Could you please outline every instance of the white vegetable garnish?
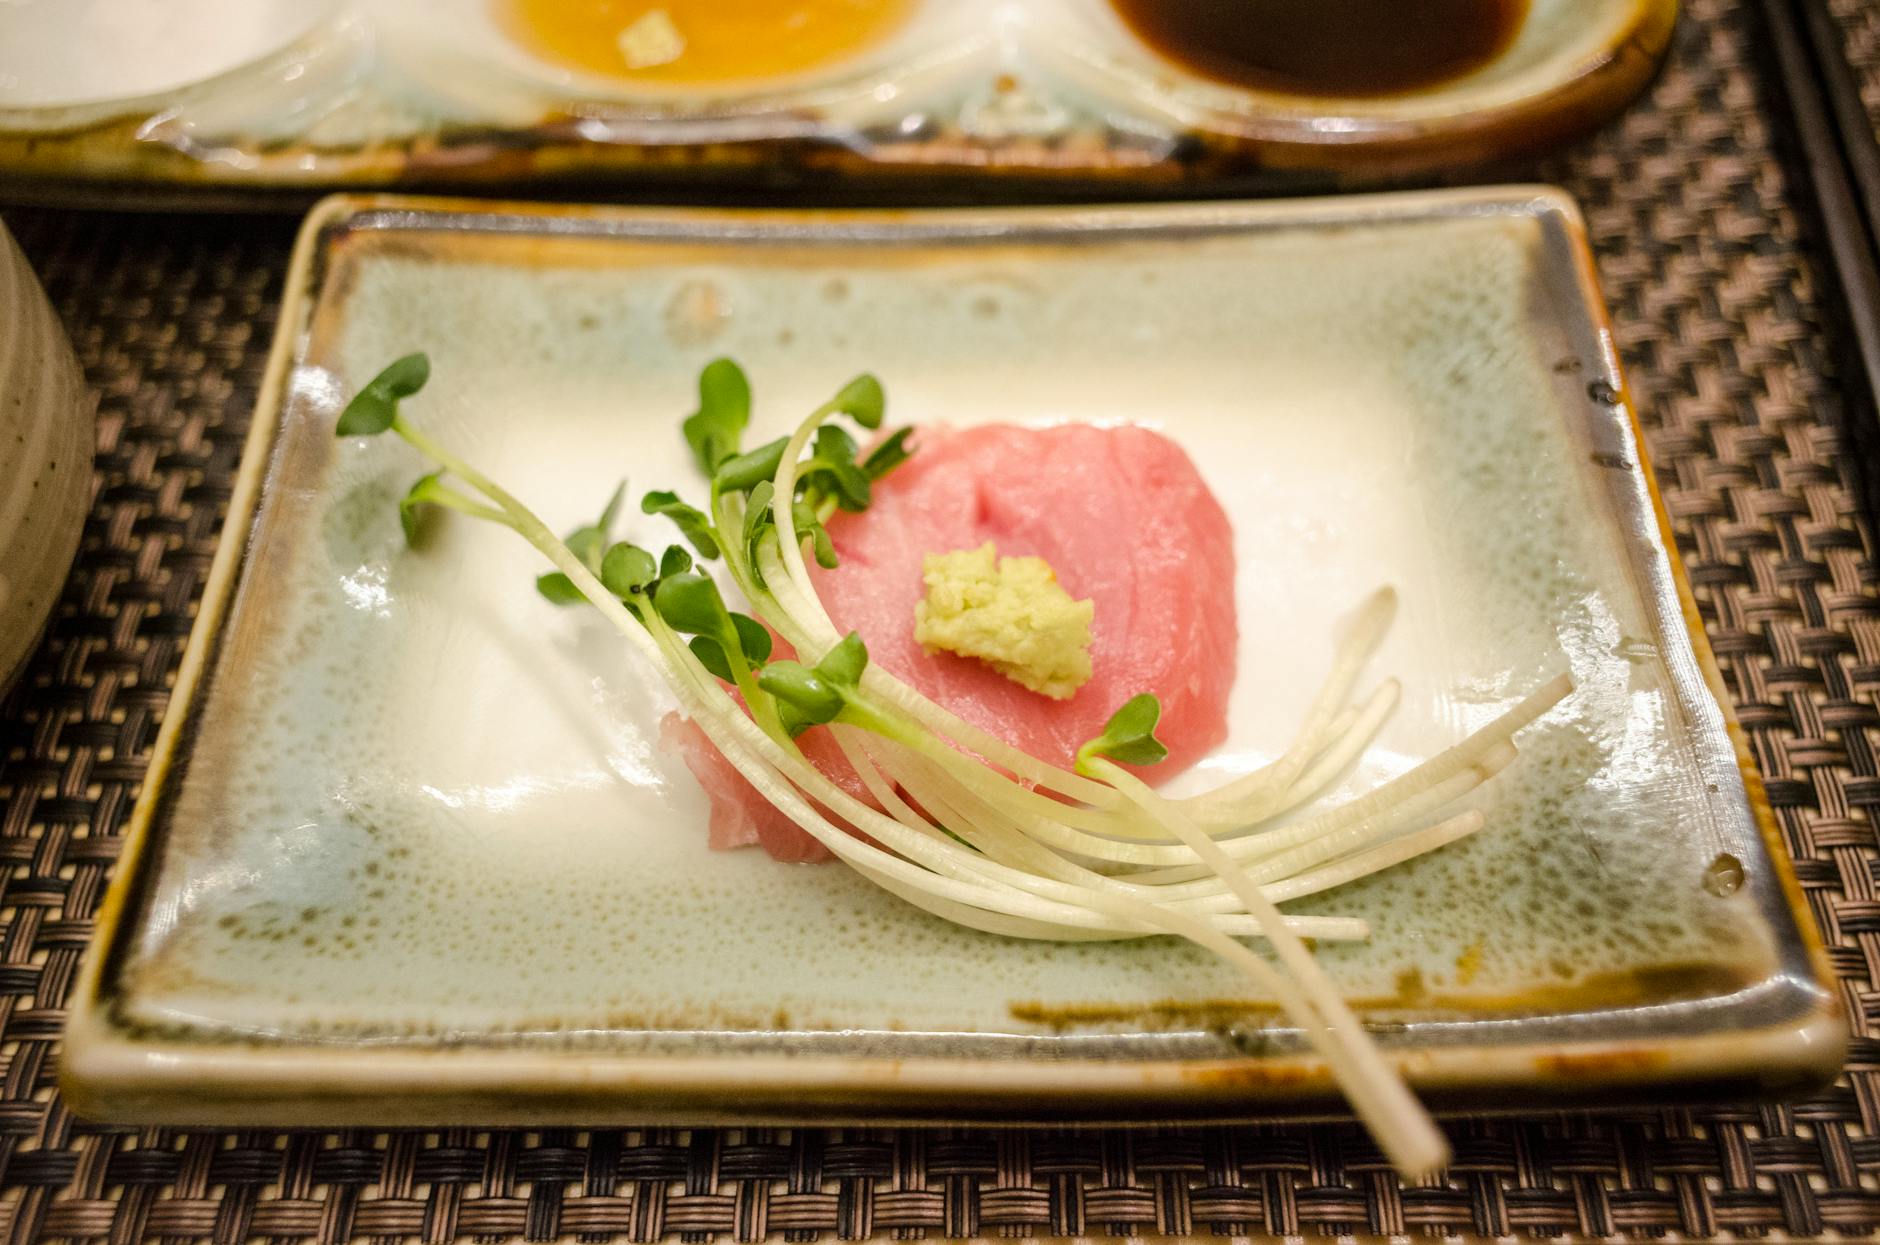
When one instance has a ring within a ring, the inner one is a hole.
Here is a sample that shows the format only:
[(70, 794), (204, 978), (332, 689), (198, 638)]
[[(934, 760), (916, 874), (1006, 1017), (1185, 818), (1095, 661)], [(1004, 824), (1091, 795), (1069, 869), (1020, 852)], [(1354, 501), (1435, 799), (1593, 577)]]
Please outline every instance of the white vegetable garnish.
[[(1160, 705), (1146, 692), (1127, 701), (1066, 772), (989, 736), (870, 663), (859, 637), (836, 632), (807, 573), (806, 546), (826, 566), (836, 561), (823, 524), (837, 508), (865, 509), (872, 482), (906, 458), (905, 429), (863, 457), (834, 415), (878, 428), (884, 399), (873, 377), (858, 377), (787, 437), (739, 454), (751, 399), (742, 371), (720, 359), (700, 376), (700, 407), (683, 430), (713, 486), (705, 512), (664, 491), (647, 494), (641, 509), (670, 517), (702, 558), (722, 557), (733, 580), (763, 622), (734, 613), (680, 545), (659, 557), (606, 535), (619, 494), (598, 522), (561, 540), (515, 498), (412, 426), (397, 410), (429, 377), (423, 355), (398, 360), (356, 396), (339, 420), (339, 435), (397, 433), (441, 468), (415, 484), (400, 509), (409, 536), (427, 506), (440, 506), (511, 527), (556, 567), (537, 586), (551, 601), (590, 603), (655, 666), (722, 755), (777, 809), (857, 871), (913, 905), (972, 928), (1014, 937), (1084, 941), (1171, 933), (1209, 949), (1268, 989), (1321, 1054), (1390, 1161), (1408, 1176), (1429, 1173), (1448, 1159), (1446, 1142), (1300, 940), (1365, 937), (1356, 918), (1284, 916), (1274, 904), (1344, 884), (1481, 830), (1480, 812), (1442, 812), (1515, 759), (1514, 736), (1572, 690), (1562, 675), (1463, 741), (1368, 794), (1281, 826), (1361, 754), (1398, 699), (1394, 682), (1354, 703), (1356, 683), (1394, 613), (1394, 594), (1381, 590), (1365, 605), (1338, 645), (1330, 676), (1293, 745), (1269, 766), (1198, 797), (1167, 800), (1119, 764), (1150, 765), (1166, 754), (1154, 733)], [(829, 729), (879, 807), (857, 800), (804, 759), (794, 737), (815, 726)], [(772, 660), (766, 623), (795, 648), (800, 660)], [(1236, 941), (1249, 935), (1268, 941), (1277, 964)]]

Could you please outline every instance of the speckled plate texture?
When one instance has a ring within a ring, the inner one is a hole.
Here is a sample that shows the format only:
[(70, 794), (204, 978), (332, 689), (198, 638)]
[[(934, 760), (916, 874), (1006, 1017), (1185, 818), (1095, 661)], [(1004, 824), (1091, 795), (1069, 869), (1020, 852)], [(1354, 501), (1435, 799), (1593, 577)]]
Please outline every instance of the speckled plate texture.
[[(683, 212), (335, 199), (308, 218), (229, 528), (133, 831), (136, 866), (118, 879), (68, 1027), (63, 1084), (82, 1111), (121, 1121), (302, 1123), (867, 1118), (1214, 1118), (1333, 1100), (1324, 1068), (1230, 971), (1171, 939), (1070, 945), (981, 935), (916, 912), (851, 872), (707, 851), (705, 800), (663, 741), (664, 686), (578, 613), (561, 616), (530, 592), (534, 559), (496, 529), (448, 525), (420, 552), (407, 549), (394, 504), (416, 460), (331, 434), (343, 397), (411, 347), (431, 353), (424, 422), (566, 528), (624, 473), (650, 487), (690, 479), (677, 423), (703, 362), (729, 353), (755, 377), (761, 441), (814, 403), (834, 359), (883, 376), (895, 418), (913, 423), (1145, 421), (1188, 448), (1233, 522), (1240, 638), (1227, 738), (1195, 775), (1212, 787), (1273, 759), (1309, 708), (1343, 616), (1381, 583), (1403, 603), (1375, 665), (1403, 678), (1403, 706), (1342, 784), (1355, 797), (1459, 740), (1562, 670), (1577, 684), (1568, 701), (1521, 737), (1521, 761), (1473, 798), (1492, 828), (1456, 847), (1293, 907), (1367, 919), (1372, 938), (1318, 953), (1415, 1086), (1452, 1105), (1798, 1088), (1838, 1068), (1843, 1032), (1810, 927), (1717, 701), (1707, 653), (1693, 648), (1572, 202), (1540, 187), (1268, 203), (899, 213)], [(634, 515), (623, 534), (656, 547), (661, 521)]]
[(76, 1119), (51, 1088), (64, 1005), (202, 586), (260, 375), (292, 229), (264, 224), (18, 215), (8, 218), (41, 271), (101, 398), (99, 498), (50, 639), (5, 707), (0, 843), (6, 853), (0, 1186), (10, 1238), (123, 1241), (584, 1239), (615, 1240), (1220, 1234), (1592, 1238), (1870, 1234), (1880, 1221), (1870, 1007), (1874, 969), (1875, 692), (1880, 670), (1869, 539), (1840, 466), (1842, 391), (1824, 352), (1833, 312), (1751, 68), (1756, 31), (1731, 4), (1698, 0), (1667, 72), (1640, 110), (1555, 165), (1510, 172), (1565, 183), (1585, 207), (1616, 334), (1699, 608), (1833, 960), (1857, 1037), (1835, 1088), (1791, 1103), (1454, 1120), (1457, 1162), (1444, 1177), (1406, 1189), (1350, 1124), (1021, 1131), (861, 1128), (233, 1131), (104, 1128)]

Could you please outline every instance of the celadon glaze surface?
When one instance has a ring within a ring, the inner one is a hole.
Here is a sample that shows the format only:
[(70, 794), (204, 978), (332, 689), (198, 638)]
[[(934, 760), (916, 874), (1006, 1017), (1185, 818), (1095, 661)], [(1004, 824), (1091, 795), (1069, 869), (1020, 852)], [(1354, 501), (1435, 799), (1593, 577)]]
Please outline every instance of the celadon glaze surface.
[[(673, 699), (596, 617), (547, 605), (530, 589), (537, 556), (511, 534), (451, 515), (408, 550), (394, 503), (424, 466), (406, 446), (330, 435), (345, 397), (394, 356), (427, 350), (434, 378), (406, 413), (565, 529), (590, 520), (615, 484), (702, 492), (678, 431), (702, 363), (727, 354), (746, 366), (757, 396), (751, 443), (776, 435), (860, 369), (885, 382), (891, 424), (1081, 421), (1149, 423), (1185, 445), (1233, 519), (1241, 645), (1227, 743), (1175, 786), (1188, 791), (1249, 769), (1283, 749), (1326, 668), (1341, 621), (1377, 586), (1398, 589), (1399, 620), (1366, 678), (1403, 680), (1402, 708), (1333, 797), (1361, 792), (1442, 749), (1560, 671), (1578, 690), (1519, 738), (1521, 759), (1475, 796), (1489, 828), (1440, 853), (1294, 907), (1370, 920), (1369, 943), (1320, 947), (1322, 961), (1403, 1050), (1593, 1039), (1647, 1042), (1812, 1022), (1829, 1013), (1689, 635), (1596, 307), (1588, 307), (1570, 205), (1547, 193), (1510, 191), (1266, 207), (842, 216), (331, 209), (282, 390), (260, 504), (164, 788), (149, 799), (146, 851), (98, 1000), (124, 1041), (399, 1050), (430, 1048), (696, 1054), (744, 1049), (840, 1056), (1224, 1060), (1293, 1043), (1259, 998), (1215, 960), (1168, 939), (1082, 945), (1027, 943), (964, 931), (909, 908), (838, 865), (802, 866), (705, 848), (705, 796), (657, 731)], [(635, 511), (622, 534), (654, 546), (670, 533)], [(1743, 884), (1714, 884), (1732, 860)]]

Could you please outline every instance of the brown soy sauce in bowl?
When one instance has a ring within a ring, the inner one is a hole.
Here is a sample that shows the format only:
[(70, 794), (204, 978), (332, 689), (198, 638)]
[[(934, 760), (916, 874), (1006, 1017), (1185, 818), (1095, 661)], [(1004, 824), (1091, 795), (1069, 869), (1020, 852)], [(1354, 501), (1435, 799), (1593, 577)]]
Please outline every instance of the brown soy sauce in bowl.
[(1197, 74), (1232, 86), (1324, 97), (1372, 97), (1405, 94), (1434, 87), (1464, 75), (1496, 59), (1513, 40), (1527, 12), (1529, 0), (1109, 0), (1120, 17), (1138, 38), (1163, 56)]

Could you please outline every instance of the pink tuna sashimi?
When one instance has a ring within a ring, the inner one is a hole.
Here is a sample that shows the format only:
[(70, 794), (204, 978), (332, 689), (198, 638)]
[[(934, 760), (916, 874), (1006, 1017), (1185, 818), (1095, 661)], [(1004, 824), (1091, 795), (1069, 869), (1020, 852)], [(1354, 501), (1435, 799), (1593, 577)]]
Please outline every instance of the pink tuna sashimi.
[[(708, 844), (715, 851), (760, 845), (775, 860), (790, 863), (815, 863), (834, 859), (832, 852), (770, 802), (731, 764), (696, 723), (676, 711), (667, 714), (660, 722), (661, 742), (668, 751), (677, 752), (709, 799)], [(852, 798), (872, 808), (880, 808), (829, 730), (811, 730), (798, 737), (797, 744), (806, 759)], [(794, 649), (773, 632), (773, 659), (794, 658)], [(838, 827), (849, 828), (848, 823), (812, 801)], [(735, 689), (727, 691), (742, 706), (742, 698)]]
[[(838, 629), (860, 631), (872, 660), (958, 715), (1040, 759), (1069, 766), (1079, 745), (1100, 733), (1111, 714), (1132, 695), (1151, 691), (1162, 701), (1160, 736), (1170, 756), (1147, 774), (1158, 782), (1191, 765), (1224, 739), (1237, 650), (1233, 539), (1226, 515), (1179, 444), (1142, 427), (1068, 424), (1037, 428), (1002, 425), (920, 430), (912, 458), (879, 484), (867, 512), (836, 515), (827, 526), (841, 562), (834, 570), (810, 569), (820, 595)], [(1057, 701), (1027, 690), (977, 661), (944, 652), (928, 653), (913, 638), (915, 606), (923, 597), (922, 556), (979, 547), (990, 539), (1001, 556), (1042, 556), (1073, 598), (1093, 600), (1092, 677), (1070, 700)]]
[[(759, 845), (777, 861), (808, 864), (833, 859), (833, 853), (763, 797), (724, 756), (698, 725), (675, 711), (667, 714), (660, 723), (661, 742), (668, 750), (677, 752), (709, 798), (708, 843), (714, 851)], [(875, 804), (828, 731), (807, 731), (798, 742), (807, 759), (851, 795), (870, 806)], [(831, 818), (838, 826), (847, 825), (840, 818)]]
[[(1225, 515), (1179, 445), (1145, 428), (1066, 425), (1043, 428), (1000, 426), (921, 430), (914, 457), (877, 485), (869, 511), (835, 516), (828, 527), (842, 562), (833, 572), (811, 566), (817, 589), (839, 629), (860, 631), (874, 661), (967, 720), (1044, 760), (1069, 766), (1078, 745), (1100, 733), (1110, 714), (1130, 696), (1149, 690), (1164, 708), (1158, 732), (1171, 754), (1148, 774), (1158, 780), (1186, 768), (1223, 739), (1237, 646), (1232, 533)], [(923, 556), (976, 547), (993, 540), (1002, 556), (1040, 555), (1074, 598), (1093, 600), (1092, 679), (1067, 702), (1030, 692), (976, 661), (945, 653), (929, 654), (913, 639), (915, 605), (924, 596)], [(763, 798), (693, 723), (673, 712), (661, 724), (662, 741), (679, 753), (710, 798), (709, 843), (716, 850), (758, 845), (780, 862), (823, 862), (833, 854)], [(826, 730), (810, 730), (798, 740), (807, 758), (857, 799), (876, 806)]]

